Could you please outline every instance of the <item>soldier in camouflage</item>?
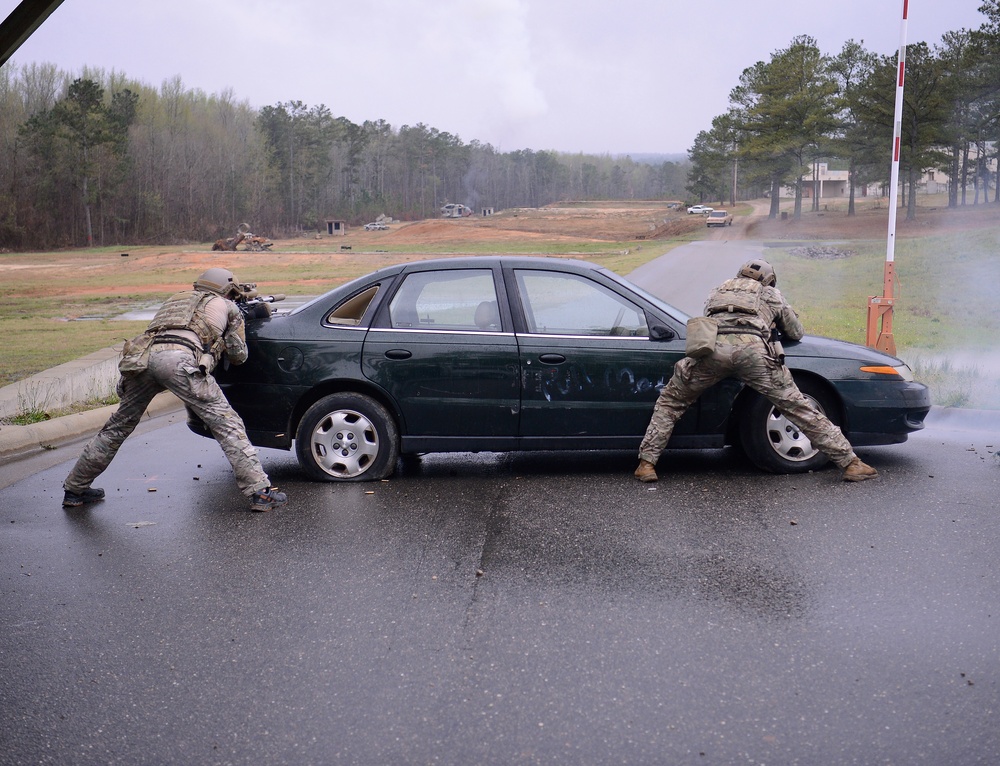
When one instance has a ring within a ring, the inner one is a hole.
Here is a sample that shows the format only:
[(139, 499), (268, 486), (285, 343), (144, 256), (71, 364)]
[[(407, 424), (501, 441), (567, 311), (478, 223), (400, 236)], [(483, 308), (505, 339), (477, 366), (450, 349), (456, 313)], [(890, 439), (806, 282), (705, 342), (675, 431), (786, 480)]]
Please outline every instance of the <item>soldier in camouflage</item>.
[(800, 392), (783, 360), (769, 342), (772, 325), (792, 340), (798, 340), (805, 334), (801, 322), (776, 287), (774, 270), (765, 260), (754, 260), (743, 265), (736, 278), (728, 280), (715, 290), (706, 302), (706, 315), (715, 319), (718, 325), (718, 335), (714, 349), (709, 355), (698, 358), (686, 357), (676, 364), (671, 379), (661, 391), (639, 452), (640, 461), (635, 477), (644, 482), (657, 482), (655, 465), (671, 436), (675, 423), (706, 389), (726, 377), (736, 377), (764, 396), (810, 439), (813, 444), (843, 470), (844, 481), (861, 481), (877, 477), (877, 471), (860, 460), (841, 431)]
[(201, 275), (190, 290), (180, 292), (168, 299), (158, 311), (144, 334), (127, 343), (119, 367), (122, 374), (118, 386), (120, 405), (98, 434), (89, 442), (64, 483), (63, 507), (74, 508), (104, 499), (104, 490), (91, 487), (92, 481), (107, 468), (125, 439), (135, 428), (153, 397), (164, 390), (170, 390), (208, 427), (230, 461), (240, 490), (249, 498), (252, 511), (267, 511), (285, 504), (288, 497), (272, 487), (254, 448), (248, 440), (242, 420), (232, 408), (211, 373), (224, 354), (232, 364), (242, 364), (247, 358), (243, 315), (232, 299), (239, 294), (240, 286), (231, 271), (213, 267)]

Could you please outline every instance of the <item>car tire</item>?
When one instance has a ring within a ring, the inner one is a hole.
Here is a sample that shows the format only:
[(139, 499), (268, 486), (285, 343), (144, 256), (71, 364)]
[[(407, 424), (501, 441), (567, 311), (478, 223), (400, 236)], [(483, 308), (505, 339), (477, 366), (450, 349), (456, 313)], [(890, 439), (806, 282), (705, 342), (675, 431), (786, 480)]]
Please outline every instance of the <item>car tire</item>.
[[(804, 473), (820, 468), (829, 461), (826, 455), (813, 446), (807, 437), (781, 414), (765, 397), (753, 392), (752, 399), (743, 412), (740, 423), (740, 442), (744, 452), (751, 462), (760, 469), (777, 474)], [(799, 383), (800, 392), (835, 423), (839, 425), (837, 409), (828, 393), (816, 384), (805, 381)]]
[(352, 393), (342, 393), (324, 397), (311, 406), (300, 421), (295, 440), (296, 455), (302, 468), (311, 479), (322, 481), (371, 481), (385, 478), (394, 472), (399, 454), (398, 428), (392, 416), (381, 404), (368, 396)]

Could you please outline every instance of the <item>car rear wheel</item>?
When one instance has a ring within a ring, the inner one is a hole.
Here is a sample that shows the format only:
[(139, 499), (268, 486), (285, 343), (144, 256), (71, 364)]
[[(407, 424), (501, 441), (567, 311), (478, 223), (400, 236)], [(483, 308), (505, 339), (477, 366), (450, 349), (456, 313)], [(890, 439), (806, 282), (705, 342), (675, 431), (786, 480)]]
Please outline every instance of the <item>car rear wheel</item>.
[[(808, 437), (765, 398), (755, 393), (752, 401), (744, 412), (740, 426), (740, 439), (743, 449), (750, 461), (760, 469), (775, 473), (802, 473), (817, 469), (828, 462), (827, 456), (814, 447)], [(829, 397), (819, 386), (803, 381), (799, 387), (805, 398), (836, 423), (836, 409)]]
[(309, 408), (303, 417), (296, 433), (296, 452), (299, 463), (310, 478), (321, 481), (357, 481), (378, 480), (391, 475), (395, 468), (399, 452), (398, 429), (391, 415), (381, 404), (367, 396), (351, 393), (342, 393), (324, 397)]

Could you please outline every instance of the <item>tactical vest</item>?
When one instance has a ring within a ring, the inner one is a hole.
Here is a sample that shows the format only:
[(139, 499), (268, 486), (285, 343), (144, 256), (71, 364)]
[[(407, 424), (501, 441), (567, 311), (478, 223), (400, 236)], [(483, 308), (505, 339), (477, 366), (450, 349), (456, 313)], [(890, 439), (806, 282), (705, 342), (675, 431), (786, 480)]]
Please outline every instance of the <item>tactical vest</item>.
[(183, 291), (172, 296), (161, 306), (147, 328), (147, 332), (155, 334), (170, 330), (190, 330), (196, 333), (201, 341), (203, 350), (207, 352), (216, 344), (215, 332), (207, 322), (201, 309), (211, 298), (219, 296), (209, 292), (195, 291)]
[(730, 313), (760, 315), (763, 287), (762, 283), (753, 279), (738, 277), (726, 281), (711, 293), (705, 305), (705, 314), (709, 316), (720, 313)]

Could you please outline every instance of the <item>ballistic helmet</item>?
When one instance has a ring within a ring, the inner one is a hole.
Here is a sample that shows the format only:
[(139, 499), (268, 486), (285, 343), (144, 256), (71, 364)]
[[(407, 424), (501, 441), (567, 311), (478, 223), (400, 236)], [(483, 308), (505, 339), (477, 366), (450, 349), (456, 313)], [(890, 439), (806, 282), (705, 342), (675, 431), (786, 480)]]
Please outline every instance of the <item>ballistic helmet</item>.
[(239, 293), (240, 288), (235, 276), (231, 271), (218, 267), (213, 267), (204, 272), (193, 284), (194, 289), (204, 291), (212, 292), (227, 298), (233, 298)]
[(776, 276), (773, 268), (768, 262), (761, 259), (755, 259), (745, 263), (738, 272), (737, 277), (741, 277), (750, 278), (759, 281), (766, 286), (776, 286)]

